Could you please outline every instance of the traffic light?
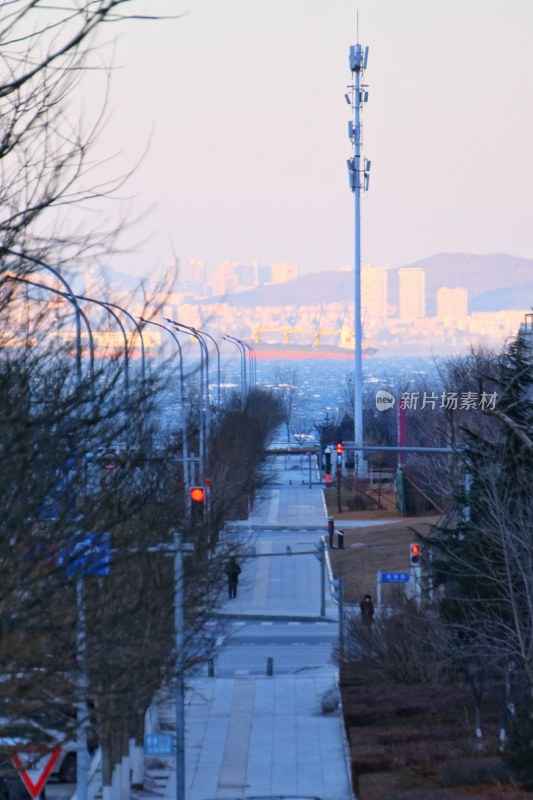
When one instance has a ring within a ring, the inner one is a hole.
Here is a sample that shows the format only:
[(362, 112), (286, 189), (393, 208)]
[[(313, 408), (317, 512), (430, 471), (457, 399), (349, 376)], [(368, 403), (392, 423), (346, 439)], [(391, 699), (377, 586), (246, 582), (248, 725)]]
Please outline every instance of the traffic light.
[(330, 475), (331, 473), (331, 450), (328, 446), (325, 451), (324, 453), (325, 459), (325, 471), (326, 475)]
[(205, 488), (196, 486), (191, 488), (190, 492), (191, 508), (191, 518), (193, 523), (202, 522), (204, 518)]
[(419, 544), (415, 543), (410, 543), (410, 566), (419, 566), (421, 558), (421, 548)]
[(343, 444), (342, 442), (338, 442), (336, 446), (337, 460), (337, 465), (340, 466), (342, 465), (343, 449)]

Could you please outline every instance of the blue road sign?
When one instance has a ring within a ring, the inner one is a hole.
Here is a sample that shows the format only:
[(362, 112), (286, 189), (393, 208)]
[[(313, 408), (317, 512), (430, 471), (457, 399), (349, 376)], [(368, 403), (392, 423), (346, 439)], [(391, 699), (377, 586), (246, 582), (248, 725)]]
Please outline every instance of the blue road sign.
[(111, 540), (109, 533), (96, 534), (89, 533), (82, 536), (76, 535), (71, 538), (66, 551), (61, 554), (60, 564), (65, 565), (67, 577), (77, 577), (93, 575), (101, 576), (110, 574)]
[(146, 734), (144, 738), (144, 751), (145, 755), (160, 756), (169, 756), (174, 754), (174, 737), (172, 734), (156, 733), (151, 734)]
[(409, 573), (395, 572), (380, 572), (380, 583), (406, 583), (409, 581), (410, 577)]

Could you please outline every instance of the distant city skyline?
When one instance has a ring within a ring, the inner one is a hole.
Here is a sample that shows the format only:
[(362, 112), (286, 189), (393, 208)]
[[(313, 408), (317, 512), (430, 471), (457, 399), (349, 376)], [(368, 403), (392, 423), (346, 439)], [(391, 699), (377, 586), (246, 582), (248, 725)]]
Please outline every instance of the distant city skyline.
[[(121, 29), (111, 86), (109, 123), (93, 155), (106, 161), (105, 172), (133, 167), (149, 142), (148, 151), (117, 202), (104, 212), (137, 220), (118, 237), (118, 246), (130, 251), (111, 258), (113, 267), (142, 275), (162, 271), (173, 256), (183, 264), (201, 258), (209, 268), (226, 261), (299, 264), (303, 274), (342, 267), (353, 262), (353, 197), (349, 189), (346, 161), (351, 151), (346, 129), (350, 111), (342, 97), (350, 80), (347, 51), (357, 38), (356, 13), (359, 8), (359, 40), (371, 49), (365, 78), (370, 96), (364, 110), (364, 154), (372, 160), (370, 191), (363, 201), (363, 263), (405, 267), (428, 255), (443, 252), (533, 254), (533, 230), (528, 216), (533, 203), (532, 166), (533, 113), (527, 100), (533, 93), (533, 55), (529, 37), (533, 26), (533, 4), (528, 0), (450, 0), (445, 4), (431, 4), (424, 0), (337, 0), (270, 0), (262, 3), (249, 0), (154, 0), (154, 12), (184, 15), (161, 23), (131, 22)], [(88, 92), (84, 99), (85, 115), (90, 118), (92, 100)]]

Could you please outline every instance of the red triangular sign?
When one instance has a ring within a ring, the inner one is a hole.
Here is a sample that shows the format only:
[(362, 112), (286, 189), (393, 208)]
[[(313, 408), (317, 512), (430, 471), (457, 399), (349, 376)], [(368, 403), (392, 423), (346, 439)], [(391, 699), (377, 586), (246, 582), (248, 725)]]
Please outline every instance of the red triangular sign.
[(33, 769), (26, 769), (24, 766), (18, 753), (14, 754), (11, 759), (27, 789), (34, 800), (39, 796), (61, 752), (61, 747), (57, 746), (49, 756), (39, 760)]

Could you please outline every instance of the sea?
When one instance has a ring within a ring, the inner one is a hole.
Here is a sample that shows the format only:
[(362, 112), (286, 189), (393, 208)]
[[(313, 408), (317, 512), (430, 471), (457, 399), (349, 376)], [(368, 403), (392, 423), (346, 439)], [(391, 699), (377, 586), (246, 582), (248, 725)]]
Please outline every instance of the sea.
[[(354, 365), (350, 360), (304, 359), (300, 360), (278, 362), (267, 360), (256, 360), (257, 384), (282, 392), (286, 398), (290, 392), (292, 401), (291, 428), (305, 435), (317, 423), (323, 422), (326, 417), (339, 421), (346, 412), (353, 414), (354, 376)], [(439, 386), (438, 365), (434, 358), (389, 358), (371, 357), (363, 361), (363, 393), (372, 395), (379, 389), (391, 390), (395, 394), (400, 386), (400, 391), (408, 391), (409, 387), (421, 382), (437, 391)]]
[[(353, 397), (354, 363), (349, 360), (310, 359), (280, 360), (258, 359), (255, 363), (255, 382), (258, 387), (271, 388), (291, 404), (291, 429), (297, 442), (299, 435), (311, 438), (316, 426), (326, 420), (340, 422), (345, 413), (353, 414)], [(413, 384), (423, 382), (424, 386), (435, 391), (439, 390), (438, 363), (434, 358), (386, 358), (373, 356), (363, 361), (363, 390), (365, 394), (374, 396), (378, 389), (390, 390), (395, 396), (400, 391), (409, 391)], [(162, 436), (180, 424), (181, 414), (179, 399), (179, 381), (176, 375), (172, 375), (157, 415)], [(241, 359), (223, 358), (220, 371), (220, 402), (222, 406), (234, 393), (241, 394)], [(211, 408), (215, 409), (219, 401), (217, 364), (214, 358), (209, 359), (209, 391)], [(185, 396), (198, 394), (199, 365), (191, 364), (186, 371), (185, 386)], [(249, 363), (247, 369), (247, 382), (251, 379)]]

